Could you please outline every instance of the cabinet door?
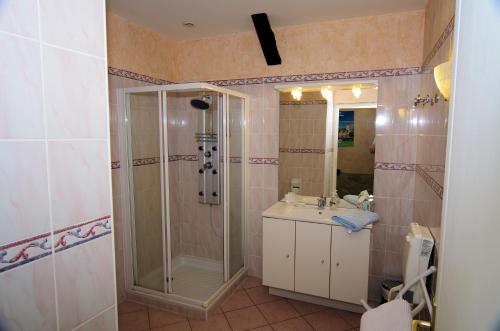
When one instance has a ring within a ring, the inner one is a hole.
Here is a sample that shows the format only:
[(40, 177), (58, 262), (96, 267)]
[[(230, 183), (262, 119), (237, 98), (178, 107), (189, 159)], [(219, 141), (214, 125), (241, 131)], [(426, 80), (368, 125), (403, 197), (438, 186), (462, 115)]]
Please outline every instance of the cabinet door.
[(329, 298), (330, 261), (331, 225), (320, 224), (301, 222), (296, 222), (296, 248), (295, 271), (295, 291), (297, 292)]
[(295, 222), (291, 221), (265, 218), (263, 220), (263, 284), (272, 287), (293, 291), (294, 289), (294, 271), (295, 239)]
[(368, 284), (369, 258), (370, 230), (366, 229), (349, 234), (345, 228), (341, 226), (333, 226), (332, 233), (332, 250), (330, 298), (336, 300), (357, 304), (360, 304), (361, 299), (367, 300)]

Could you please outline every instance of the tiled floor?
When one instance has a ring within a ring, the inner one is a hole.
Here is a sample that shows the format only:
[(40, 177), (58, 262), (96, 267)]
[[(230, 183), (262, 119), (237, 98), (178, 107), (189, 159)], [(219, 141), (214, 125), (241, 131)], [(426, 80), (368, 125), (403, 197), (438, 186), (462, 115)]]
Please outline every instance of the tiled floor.
[(125, 302), (119, 305), (119, 331), (139, 331), (146, 330), (169, 331), (221, 331), (254, 330), (258, 331), (277, 330), (291, 330), (296, 331), (321, 330), (336, 331), (359, 330), (360, 315), (348, 312), (302, 302), (269, 295), (266, 287), (261, 285), (261, 281), (256, 278), (249, 277), (244, 280), (239, 289), (223, 302), (221, 306), (211, 315), (207, 321), (191, 320), (179, 315), (151, 308), (130, 302)]

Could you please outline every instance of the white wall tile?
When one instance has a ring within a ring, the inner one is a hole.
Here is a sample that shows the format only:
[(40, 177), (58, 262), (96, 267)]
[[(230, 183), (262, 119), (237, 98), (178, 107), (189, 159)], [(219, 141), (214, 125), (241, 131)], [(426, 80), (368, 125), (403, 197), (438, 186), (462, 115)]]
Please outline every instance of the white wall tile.
[(70, 330), (114, 304), (114, 270), (112, 248), (112, 239), (109, 235), (91, 241), (87, 243), (62, 251), (56, 254), (55, 258), (60, 329), (63, 330)]
[(116, 330), (117, 326), (116, 325), (116, 308), (114, 307), (107, 310), (99, 315), (88, 322), (76, 328), (77, 331), (107, 331)]
[(70, 52), (46, 46), (44, 46), (44, 77), (46, 100), (47, 122), (47, 137), (52, 138), (106, 138), (108, 125), (107, 120), (107, 110), (105, 61)]
[(52, 262), (52, 256), (50, 256), (0, 274), (0, 317), (0, 330), (18, 331), (31, 330), (56, 330), (56, 310), (54, 284), (54, 278)]
[(49, 204), (47, 185), (48, 185), (46, 168), (45, 147), (44, 142), (11, 142), (5, 141), (0, 143), (0, 154), (4, 158), (0, 165), (0, 181), (1, 185), (0, 196), (0, 219), (9, 224), (0, 231), (0, 244), (9, 243), (50, 231)]
[(20, 35), (25, 37), (34, 38), (38, 38), (38, 17), (37, 0), (2, 0), (0, 3), (0, 30)]
[(103, 141), (81, 141), (71, 142), (57, 141), (49, 143), (49, 164), (52, 206), (54, 227), (57, 229), (110, 214), (111, 208), (109, 196), (109, 168), (107, 143)]
[(0, 71), (0, 103), (0, 138), (44, 138), (43, 117), (41, 83), (41, 69), (39, 44), (26, 39), (0, 34), (0, 45), (2, 45), (2, 50), (0, 53), (0, 61), (2, 68)]
[(83, 1), (75, 0), (40, 0), (40, 8), (42, 32), (42, 40), (45, 42), (102, 57), (105, 55), (104, 34), (104, 6), (102, 0), (87, 0)]

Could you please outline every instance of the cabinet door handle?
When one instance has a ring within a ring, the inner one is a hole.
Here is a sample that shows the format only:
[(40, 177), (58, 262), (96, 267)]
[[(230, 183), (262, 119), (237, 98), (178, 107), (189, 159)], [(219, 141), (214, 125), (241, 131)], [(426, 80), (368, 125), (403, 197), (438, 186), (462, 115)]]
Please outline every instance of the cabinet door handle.
[(337, 261), (336, 266), (339, 267), (340, 263), (338, 262)]
[(289, 254), (286, 254), (286, 255), (287, 260), (290, 256)]
[(321, 260), (321, 264), (324, 264), (325, 262), (325, 260)]

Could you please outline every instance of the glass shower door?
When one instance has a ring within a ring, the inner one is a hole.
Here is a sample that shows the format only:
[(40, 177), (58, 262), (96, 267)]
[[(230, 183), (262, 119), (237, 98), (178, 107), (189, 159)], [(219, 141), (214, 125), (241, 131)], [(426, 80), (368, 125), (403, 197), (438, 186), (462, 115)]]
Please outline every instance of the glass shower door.
[(228, 99), (227, 119), (228, 117), (228, 153), (229, 157), (228, 176), (229, 182), (228, 184), (229, 194), (228, 198), (229, 202), (229, 219), (228, 223), (229, 245), (228, 260), (229, 258), (229, 279), (233, 277), (240, 269), (244, 267), (245, 246), (244, 237), (244, 209), (244, 165), (245, 160), (243, 159), (244, 151), (244, 129), (245, 99), (230, 95), (229, 94)]
[(128, 93), (127, 121), (128, 119), (129, 176), (130, 208), (132, 228), (133, 278), (135, 286), (164, 293), (164, 282), (166, 275), (164, 241), (164, 219), (163, 189), (162, 185), (163, 179), (162, 170), (163, 164), (162, 143), (161, 98), (158, 91)]

